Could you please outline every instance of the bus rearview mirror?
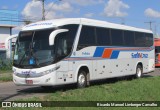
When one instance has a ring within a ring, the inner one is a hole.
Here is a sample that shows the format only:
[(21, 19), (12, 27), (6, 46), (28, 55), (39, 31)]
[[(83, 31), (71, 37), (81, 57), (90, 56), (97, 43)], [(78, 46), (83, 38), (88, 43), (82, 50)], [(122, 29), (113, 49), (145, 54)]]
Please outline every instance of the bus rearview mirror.
[(49, 43), (50, 47), (52, 45), (54, 45), (54, 41), (56, 36), (60, 33), (66, 32), (70, 31), (67, 29), (59, 29), (54, 31), (50, 34), (49, 39)]

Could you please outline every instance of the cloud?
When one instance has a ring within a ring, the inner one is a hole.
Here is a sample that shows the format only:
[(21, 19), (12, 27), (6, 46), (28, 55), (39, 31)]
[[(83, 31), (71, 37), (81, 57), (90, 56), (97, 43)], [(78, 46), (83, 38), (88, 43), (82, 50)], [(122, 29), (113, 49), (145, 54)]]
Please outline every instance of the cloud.
[(35, 18), (36, 17), (37, 18), (41, 16), (41, 10), (42, 10), (41, 6), (41, 2), (37, 1), (38, 2), (30, 1), (32, 2), (28, 2), (22, 12), (22, 15), (28, 18)]
[(54, 11), (68, 12), (71, 12), (73, 9), (69, 3), (65, 2), (61, 2), (60, 4), (56, 4), (52, 2), (53, 3), (49, 3), (46, 10), (49, 10), (50, 9)]
[[(49, 3), (47, 6), (46, 11), (46, 18), (49, 19), (58, 18), (62, 18), (63, 16), (64, 15), (60, 12), (66, 13), (69, 13), (73, 11), (73, 8), (69, 3), (65, 2), (61, 2), (60, 4), (56, 4), (52, 2), (53, 3)], [(58, 13), (60, 14), (57, 14)]]
[[(68, 13), (72, 11), (73, 11), (73, 7), (68, 3), (66, 2), (62, 2), (59, 4), (57, 4), (52, 2), (47, 4), (46, 3), (45, 9), (46, 13), (45, 13), (46, 15), (46, 19), (60, 18), (63, 17), (62, 11), (64, 13)], [(42, 10), (41, 12), (42, 8), (41, 3), (40, 1), (30, 1), (32, 2), (28, 2), (24, 9), (23, 8), (22, 15), (25, 17), (29, 19), (35, 18), (40, 19), (41, 19), (42, 15)]]
[(1, 9), (8, 9), (8, 7), (6, 6), (2, 6)]
[[(91, 5), (101, 4), (104, 3), (104, 0), (62, 0), (61, 2), (55, 3), (57, 2), (52, 2), (45, 4), (45, 14), (46, 19), (61, 18), (67, 15), (67, 14), (70, 15), (72, 13), (77, 14), (77, 13), (79, 14), (80, 10), (81, 9), (77, 8), (77, 4), (78, 5), (81, 7)], [(21, 11), (22, 17), (23, 15), (26, 19), (35, 20), (33, 19), (37, 20), (41, 20), (42, 16), (42, 9), (41, 2), (39, 1), (31, 1), (29, 2), (28, 2), (22, 12)], [(91, 14), (87, 13), (89, 14), (86, 14), (83, 16), (90, 17), (94, 15), (90, 13)]]
[(123, 17), (129, 15), (127, 13), (122, 10), (130, 8), (129, 5), (126, 4), (120, 0), (109, 0), (106, 5), (102, 14), (103, 15), (109, 17)]
[(93, 5), (104, 3), (104, 0), (64, 0), (65, 2), (69, 2), (69, 3), (78, 5), (82, 6)]
[(21, 32), (22, 27), (23, 29), (24, 24), (20, 24), (22, 25), (16, 26), (16, 27), (11, 30), (13, 30), (13, 34), (15, 34), (19, 33), (20, 30)]
[(147, 17), (160, 18), (160, 12), (157, 11), (150, 8), (146, 9), (144, 13)]
[(92, 13), (88, 13), (83, 16), (89, 18), (93, 17), (94, 14)]

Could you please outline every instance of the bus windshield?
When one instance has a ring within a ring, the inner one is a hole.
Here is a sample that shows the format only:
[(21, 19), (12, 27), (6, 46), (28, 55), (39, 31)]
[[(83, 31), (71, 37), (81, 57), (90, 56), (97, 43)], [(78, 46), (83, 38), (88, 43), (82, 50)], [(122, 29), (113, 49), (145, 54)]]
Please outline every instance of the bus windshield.
[(16, 45), (14, 56), (14, 66), (21, 66), (21, 67), (25, 66), (40, 67), (46, 65), (51, 64), (54, 58), (54, 53), (53, 55), (54, 50), (54, 46), (50, 46), (49, 43), (49, 36), (51, 32), (53, 32), (54, 29), (48, 29), (46, 30), (32, 31), (20, 32), (19, 36), (17, 40)]
[[(49, 65), (55, 63), (56, 63), (68, 56), (71, 53), (73, 44), (78, 27), (78, 25), (70, 24), (72, 25), (66, 25), (50, 29), (37, 30), (25, 31), (20, 32), (18, 37), (16, 43), (14, 54), (14, 59), (13, 66), (21, 68), (25, 68), (27, 69), (34, 68), (38, 68)], [(56, 30), (57, 29), (67, 29), (70, 31), (68, 32), (64, 32), (57, 34), (54, 40), (54, 45), (49, 45), (49, 37), (52, 32)]]

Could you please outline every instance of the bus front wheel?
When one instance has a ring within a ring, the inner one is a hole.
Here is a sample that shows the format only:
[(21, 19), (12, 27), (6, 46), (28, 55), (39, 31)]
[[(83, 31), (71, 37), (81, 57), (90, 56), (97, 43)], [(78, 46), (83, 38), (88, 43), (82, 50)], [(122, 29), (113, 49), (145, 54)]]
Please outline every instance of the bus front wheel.
[(77, 87), (79, 88), (83, 88), (87, 86), (87, 81), (86, 72), (82, 70), (80, 70), (77, 78)]

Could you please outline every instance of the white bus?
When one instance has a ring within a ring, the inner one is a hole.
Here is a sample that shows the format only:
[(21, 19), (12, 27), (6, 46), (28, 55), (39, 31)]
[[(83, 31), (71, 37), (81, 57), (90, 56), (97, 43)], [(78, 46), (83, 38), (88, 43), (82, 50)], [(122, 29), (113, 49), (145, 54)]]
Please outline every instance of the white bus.
[(125, 76), (130, 75), (134, 75), (139, 79), (143, 73), (154, 71), (154, 66), (155, 60), (153, 41), (153, 33), (149, 30), (141, 29), (133, 27), (111, 23), (103, 21), (81, 18), (68, 18), (64, 19), (58, 19), (46, 21), (42, 21), (25, 26), (19, 34), (16, 43), (14, 58), (13, 69), (13, 80), (16, 85), (36, 85), (43, 86), (62, 85), (67, 84), (76, 83), (79, 88), (89, 85), (90, 81), (109, 78)]
[(6, 58), (8, 59), (12, 59), (13, 58), (12, 54), (13, 56), (13, 52), (12, 51), (14, 50), (15, 42), (18, 36), (17, 34), (13, 35), (12, 35), (7, 38), (6, 38), (5, 42), (6, 54)]

